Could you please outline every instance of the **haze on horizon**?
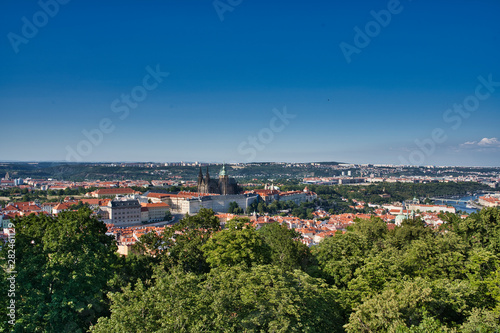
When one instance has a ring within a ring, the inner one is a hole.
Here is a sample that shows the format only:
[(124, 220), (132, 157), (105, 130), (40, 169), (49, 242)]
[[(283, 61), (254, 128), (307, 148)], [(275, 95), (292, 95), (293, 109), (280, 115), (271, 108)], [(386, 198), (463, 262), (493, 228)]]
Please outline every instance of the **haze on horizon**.
[(0, 160), (33, 161), (149, 161), (153, 162), (192, 161), (247, 162), (270, 161), (287, 162), (342, 161), (349, 163), (487, 166), (500, 166), (500, 39), (499, 2), (495, 0), (443, 2), (415, 1), (356, 1), (340, 4), (327, 1), (295, 1), (271, 3), (263, 1), (145, 1), (134, 0), (98, 2), (57, 0), (25, 1), (6, 0), (1, 3), (0, 44), (0, 104), (2, 129), (0, 133)]

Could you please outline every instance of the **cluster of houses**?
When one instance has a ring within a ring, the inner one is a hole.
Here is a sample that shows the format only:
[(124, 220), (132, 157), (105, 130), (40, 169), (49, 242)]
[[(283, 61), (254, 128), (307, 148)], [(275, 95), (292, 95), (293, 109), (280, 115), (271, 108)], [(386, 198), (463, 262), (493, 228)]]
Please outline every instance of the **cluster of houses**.
[(165, 217), (168, 216), (169, 209), (168, 205), (161, 203), (139, 202), (138, 200), (120, 196), (113, 199), (109, 198), (89, 198), (75, 199), (66, 197), (63, 202), (53, 202), (39, 203), (38, 201), (24, 202), (15, 202), (7, 204), (0, 212), (0, 222), (5, 225), (12, 219), (33, 214), (37, 215), (44, 214), (52, 216), (57, 216), (60, 212), (76, 209), (76, 205), (87, 205), (93, 210), (96, 217), (106, 223), (115, 223), (123, 225), (131, 225), (152, 222), (164, 221)]

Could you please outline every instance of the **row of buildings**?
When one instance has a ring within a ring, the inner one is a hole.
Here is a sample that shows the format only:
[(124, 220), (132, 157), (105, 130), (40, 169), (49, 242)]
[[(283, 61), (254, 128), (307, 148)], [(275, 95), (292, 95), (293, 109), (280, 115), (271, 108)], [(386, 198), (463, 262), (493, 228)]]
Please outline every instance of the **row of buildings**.
[(485, 196), (482, 196), (478, 198), (478, 202), (481, 206), (486, 207), (496, 207), (500, 206), (500, 197), (497, 195), (489, 195)]
[(480, 182), (488, 185), (494, 189), (500, 182), (499, 177), (481, 177), (472, 175), (464, 176), (445, 176), (441, 177), (435, 176), (377, 176), (372, 175), (368, 176), (351, 177), (350, 171), (347, 175), (332, 177), (309, 177), (303, 178), (303, 184), (330, 185), (362, 184), (383, 183), (381, 182), (393, 183), (423, 183), (456, 182)]

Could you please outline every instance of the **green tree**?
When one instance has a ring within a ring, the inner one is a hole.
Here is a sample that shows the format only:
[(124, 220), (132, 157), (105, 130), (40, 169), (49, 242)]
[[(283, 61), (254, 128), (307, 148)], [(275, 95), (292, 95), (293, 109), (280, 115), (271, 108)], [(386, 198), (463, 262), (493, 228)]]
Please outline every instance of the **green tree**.
[(209, 240), (212, 234), (220, 229), (220, 223), (213, 210), (202, 208), (198, 214), (191, 216), (187, 215), (177, 224), (164, 230), (163, 234), (151, 233), (143, 235), (135, 245), (134, 248), (138, 253), (150, 256), (153, 263), (161, 262), (166, 270), (167, 270), (179, 265), (187, 272), (203, 273), (208, 271), (209, 267), (201, 247)]
[(340, 288), (345, 288), (350, 280), (353, 279), (355, 270), (363, 265), (367, 248), (367, 244), (365, 239), (356, 233), (348, 232), (344, 234), (337, 235), (323, 239), (318, 246), (313, 249), (313, 253), (316, 257), (323, 277), (330, 283), (335, 285)]
[(482, 308), (474, 308), (471, 313), (467, 320), (460, 328), (460, 332), (469, 333), (479, 333), (500, 332), (500, 315), (489, 310)]
[(283, 268), (289, 270), (301, 268), (306, 271), (312, 259), (310, 251), (308, 247), (300, 241), (301, 234), (292, 229), (289, 229), (285, 226), (275, 222), (264, 226), (257, 231), (263, 237), (264, 241), (269, 247), (271, 251), (271, 260), (272, 264)]
[(472, 246), (479, 247), (484, 247), (496, 254), (500, 254), (500, 208), (486, 208), (478, 212), (472, 214), (464, 220), (455, 215), (448, 214), (444, 216), (449, 224), (447, 227), (463, 237), (466, 242)]
[(140, 279), (133, 287), (130, 285), (124, 288), (123, 291), (109, 294), (112, 303), (110, 317), (101, 317), (96, 325), (91, 328), (92, 332), (181, 332), (192, 331), (188, 328), (196, 327), (195, 320), (201, 320), (198, 301), (200, 277), (193, 273), (186, 273), (181, 268), (177, 268), (168, 273), (160, 273), (154, 280), (153, 285), (149, 289)]
[(404, 248), (410, 245), (412, 241), (419, 239), (428, 235), (431, 235), (433, 232), (431, 228), (426, 227), (425, 222), (418, 218), (410, 218), (403, 221), (400, 226), (396, 226), (393, 230), (389, 231), (387, 235), (387, 241), (390, 245), (400, 249)]
[(358, 234), (362, 236), (366, 240), (368, 248), (372, 248), (372, 246), (377, 245), (378, 247), (382, 247), (382, 244), (388, 231), (386, 223), (381, 219), (377, 217), (373, 217), (369, 219), (356, 219), (353, 227), (353, 231)]
[(233, 214), (243, 214), (243, 209), (239, 207), (239, 205), (235, 202), (230, 202), (228, 210), (228, 213)]
[(269, 263), (271, 254), (270, 248), (264, 241), (263, 237), (250, 225), (248, 218), (234, 219), (228, 222), (225, 229), (214, 234), (201, 248), (205, 254), (207, 262), (213, 267), (229, 266), (229, 267), (241, 264), (250, 267), (254, 265)]
[(87, 209), (76, 212), (64, 212), (55, 217), (29, 215), (15, 221), (16, 229), (16, 258), (18, 275), (16, 281), (16, 304), (17, 318), (14, 330), (33, 332), (83, 332), (100, 317), (107, 314), (108, 308), (105, 295), (108, 288), (107, 283), (112, 277), (118, 261), (116, 254), (116, 246), (110, 236), (105, 235), (106, 226), (91, 216), (91, 211)]
[(446, 277), (452, 279), (464, 278), (464, 269), (467, 252), (466, 246), (461, 238), (453, 232), (448, 233), (429, 235), (413, 241), (409, 246), (402, 257), (403, 265), (403, 270), (407, 275), (434, 278)]
[(149, 289), (140, 282), (134, 288), (126, 287), (123, 292), (110, 295), (112, 302), (110, 318), (101, 318), (96, 326), (92, 328), (92, 332), (258, 332), (341, 332), (340, 308), (336, 301), (336, 290), (331, 288), (321, 280), (312, 278), (302, 271), (284, 272), (275, 266), (255, 266), (250, 269), (236, 266), (213, 269), (206, 277), (184, 272), (177, 268), (156, 278), (154, 283)]
[(351, 313), (349, 322), (345, 327), (347, 332), (419, 332), (418, 327), (424, 327), (433, 328), (433, 331), (439, 332), (448, 328), (456, 327), (458, 323), (464, 322), (471, 310), (466, 300), (471, 296), (470, 285), (462, 281), (441, 280), (431, 281), (420, 278), (398, 282), (394, 282), (380, 293), (368, 298)]

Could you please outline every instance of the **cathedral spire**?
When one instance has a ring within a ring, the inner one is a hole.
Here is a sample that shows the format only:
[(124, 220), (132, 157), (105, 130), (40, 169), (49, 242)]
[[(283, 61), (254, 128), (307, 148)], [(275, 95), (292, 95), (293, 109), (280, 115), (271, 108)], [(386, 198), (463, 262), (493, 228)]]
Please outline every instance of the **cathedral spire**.
[(225, 163), (224, 163), (221, 170), (219, 174), (219, 177), (226, 176), (226, 174)]
[(203, 177), (201, 165), (199, 169), (198, 179), (198, 183), (201, 183), (203, 181)]

